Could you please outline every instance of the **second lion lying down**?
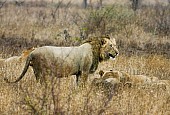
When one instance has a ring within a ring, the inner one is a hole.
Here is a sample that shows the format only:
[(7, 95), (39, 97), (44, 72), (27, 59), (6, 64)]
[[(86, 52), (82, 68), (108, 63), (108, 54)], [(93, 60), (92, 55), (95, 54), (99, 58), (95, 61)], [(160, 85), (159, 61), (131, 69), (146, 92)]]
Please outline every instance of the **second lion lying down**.
[(42, 82), (47, 79), (45, 77), (46, 74), (51, 75), (53, 75), (57, 77), (66, 77), (70, 75), (76, 75), (76, 78), (77, 84), (79, 80), (79, 76), (82, 80), (84, 84), (88, 78), (88, 74), (91, 73), (95, 72), (98, 66), (99, 62), (107, 60), (111, 58), (115, 58), (118, 54), (119, 53), (117, 47), (116, 49), (116, 44), (115, 39), (108, 37), (110, 36), (105, 36), (103, 37), (96, 37), (90, 38), (83, 43), (82, 45), (75, 47), (65, 47), (45, 46), (37, 48), (28, 55), (23, 72), (17, 80), (13, 82), (8, 81), (8, 79), (4, 79), (8, 82), (11, 83), (15, 83), (21, 80), (27, 71), (30, 65), (31, 66), (32, 66), (35, 76), (38, 81)]

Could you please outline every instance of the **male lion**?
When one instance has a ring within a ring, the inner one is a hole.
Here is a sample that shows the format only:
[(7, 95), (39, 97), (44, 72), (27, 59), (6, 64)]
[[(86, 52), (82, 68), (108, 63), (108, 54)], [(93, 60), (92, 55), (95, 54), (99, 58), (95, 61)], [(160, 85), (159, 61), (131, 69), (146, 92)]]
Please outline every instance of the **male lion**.
[[(90, 38), (83, 43), (82, 45), (75, 47), (65, 47), (45, 46), (37, 48), (29, 54), (28, 58), (27, 58), (25, 66), (23, 71), (19, 78), (15, 81), (9, 83), (15, 83), (21, 80), (27, 71), (27, 70), (31, 65), (32, 67), (37, 81), (43, 82), (45, 79), (45, 75), (47, 74), (51, 74), (57, 77), (66, 77), (70, 75), (76, 75), (76, 80), (77, 84), (80, 76), (84, 84), (88, 78), (88, 74), (91, 73), (95, 72), (98, 66), (99, 62), (101, 62), (107, 60), (111, 58), (115, 58), (118, 54), (119, 53), (117, 48), (116, 47), (116, 43), (114, 38), (110, 38), (109, 36), (106, 36), (102, 37), (96, 37)], [(6, 78), (5, 81), (9, 82)]]

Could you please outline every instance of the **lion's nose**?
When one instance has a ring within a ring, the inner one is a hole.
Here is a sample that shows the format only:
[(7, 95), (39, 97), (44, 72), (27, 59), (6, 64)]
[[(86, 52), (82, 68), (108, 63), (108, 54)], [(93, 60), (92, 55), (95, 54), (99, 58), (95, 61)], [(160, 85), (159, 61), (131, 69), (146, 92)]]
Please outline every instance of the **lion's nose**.
[(116, 51), (116, 55), (120, 54), (118, 53), (120, 52)]

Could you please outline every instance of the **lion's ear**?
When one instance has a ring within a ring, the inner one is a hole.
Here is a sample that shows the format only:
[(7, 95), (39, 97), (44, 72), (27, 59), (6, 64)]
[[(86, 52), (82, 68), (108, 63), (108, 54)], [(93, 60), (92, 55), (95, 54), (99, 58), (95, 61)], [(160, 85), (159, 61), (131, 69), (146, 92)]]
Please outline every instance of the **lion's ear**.
[(102, 71), (101, 69), (99, 72), (100, 77), (102, 77), (104, 73), (103, 69)]
[(101, 38), (105, 38), (110, 39), (111, 38), (109, 34), (105, 34), (107, 35), (101, 36)]
[(104, 38), (110, 39), (110, 35), (108, 34), (104, 35), (107, 37)]

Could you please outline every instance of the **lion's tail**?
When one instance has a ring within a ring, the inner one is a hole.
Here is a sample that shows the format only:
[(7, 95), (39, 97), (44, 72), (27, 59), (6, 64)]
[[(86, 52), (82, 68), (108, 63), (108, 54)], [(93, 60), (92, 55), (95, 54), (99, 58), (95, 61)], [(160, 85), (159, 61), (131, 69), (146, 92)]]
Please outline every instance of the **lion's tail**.
[(24, 68), (19, 78), (16, 80), (12, 82), (11, 82), (6, 78), (3, 79), (8, 83), (16, 83), (22, 79), (26, 73), (29, 67), (30, 63), (32, 59), (32, 56), (30, 54), (27, 58)]

